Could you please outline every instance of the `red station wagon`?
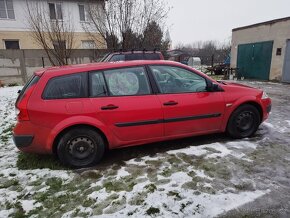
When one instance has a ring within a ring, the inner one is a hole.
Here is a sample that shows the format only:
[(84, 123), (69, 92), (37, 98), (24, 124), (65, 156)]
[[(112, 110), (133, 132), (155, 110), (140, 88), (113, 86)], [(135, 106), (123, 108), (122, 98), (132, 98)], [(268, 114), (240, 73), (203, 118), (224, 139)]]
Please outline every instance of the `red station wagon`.
[(226, 132), (233, 138), (242, 138), (252, 136), (264, 120), (268, 118), (271, 107), (271, 101), (267, 94), (261, 90), (234, 83), (214, 81), (206, 75), (180, 63), (167, 61), (131, 61), (129, 62), (107, 63), (99, 63), (59, 67), (54, 67), (36, 72), (20, 93), (16, 103), (18, 121), (13, 134), (13, 138), (16, 145), (22, 152), (45, 153), (55, 153), (63, 164), (75, 167), (84, 167), (92, 165), (100, 161), (106, 148), (112, 149), (161, 141), (211, 133)]

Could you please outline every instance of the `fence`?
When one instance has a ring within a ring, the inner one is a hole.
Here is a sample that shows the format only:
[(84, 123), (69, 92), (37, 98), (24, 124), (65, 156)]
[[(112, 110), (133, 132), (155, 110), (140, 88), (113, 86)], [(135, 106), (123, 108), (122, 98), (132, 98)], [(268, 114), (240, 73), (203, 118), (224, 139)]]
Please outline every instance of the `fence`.
[[(45, 67), (49, 67), (51, 65), (44, 51), (45, 50), (31, 49), (27, 49), (23, 50), (0, 50), (0, 84), (4, 84), (6, 85), (18, 83), (16, 84), (24, 84), (29, 78), (35, 70)], [(107, 50), (82, 49), (81, 49), (77, 50), (73, 50), (71, 57), (67, 60), (71, 64), (75, 64), (90, 63), (95, 61), (101, 58), (104, 54), (108, 52)]]

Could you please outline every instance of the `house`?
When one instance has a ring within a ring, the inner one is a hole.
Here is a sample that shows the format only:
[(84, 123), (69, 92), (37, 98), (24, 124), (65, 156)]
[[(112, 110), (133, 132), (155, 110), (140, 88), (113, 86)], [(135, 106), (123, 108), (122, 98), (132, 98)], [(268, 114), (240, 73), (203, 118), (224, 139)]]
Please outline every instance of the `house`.
[[(87, 1), (79, 0), (80, 1), (72, 0), (53, 1), (41, 0), (0, 0), (0, 49), (42, 49), (40, 45), (31, 36), (31, 30), (29, 27), (29, 22), (27, 4), (30, 5), (41, 4), (44, 11), (51, 21), (60, 20), (65, 23), (69, 23), (73, 27), (74, 35), (74, 40), (73, 49), (107, 48), (105, 44), (100, 36), (100, 40), (94, 40), (89, 34), (84, 31), (83, 26), (84, 23), (88, 22), (87, 9), (88, 8)], [(103, 4), (105, 0), (92, 0), (89, 4)]]
[(237, 68), (239, 76), (241, 77), (264, 80), (275, 80), (285, 82), (290, 82), (290, 17), (278, 19), (237, 28), (232, 30), (231, 68)]

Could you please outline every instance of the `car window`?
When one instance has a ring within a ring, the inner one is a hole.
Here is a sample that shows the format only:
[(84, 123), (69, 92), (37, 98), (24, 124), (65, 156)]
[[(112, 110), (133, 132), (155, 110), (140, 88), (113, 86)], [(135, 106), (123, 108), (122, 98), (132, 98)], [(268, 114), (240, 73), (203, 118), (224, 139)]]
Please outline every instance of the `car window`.
[(74, 74), (72, 75), (55, 77), (49, 81), (46, 87), (43, 95), (44, 99), (57, 99), (74, 98), (78, 98), (85, 97), (85, 86), (83, 82), (83, 78), (85, 75), (84, 73), (82, 74)]
[(112, 56), (109, 61), (111, 62), (124, 61), (125, 61), (125, 55), (123, 54), (116, 54)]
[(107, 96), (108, 93), (107, 90), (103, 74), (100, 72), (94, 72), (90, 73), (90, 96), (93, 97), (98, 97)]
[(150, 89), (147, 77), (145, 71), (143, 67), (135, 67), (133, 68), (125, 68), (113, 70), (109, 70), (104, 72), (105, 78), (108, 85), (109, 91), (111, 96), (121, 96), (142, 95), (146, 95), (150, 94)]
[(150, 66), (150, 68), (156, 81), (160, 91), (165, 94), (170, 93), (177, 93), (198, 92), (202, 92), (206, 91), (206, 80), (202, 77), (199, 75), (195, 73), (182, 68), (169, 66)]

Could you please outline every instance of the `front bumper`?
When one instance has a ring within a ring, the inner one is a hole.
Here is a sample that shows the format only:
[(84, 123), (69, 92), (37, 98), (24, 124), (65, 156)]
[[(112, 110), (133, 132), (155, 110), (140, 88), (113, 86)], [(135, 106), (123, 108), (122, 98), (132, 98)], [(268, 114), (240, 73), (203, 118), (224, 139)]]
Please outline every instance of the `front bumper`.
[(13, 140), (15, 144), (18, 148), (27, 147), (32, 144), (32, 143), (34, 136), (30, 135), (14, 135), (13, 133)]

